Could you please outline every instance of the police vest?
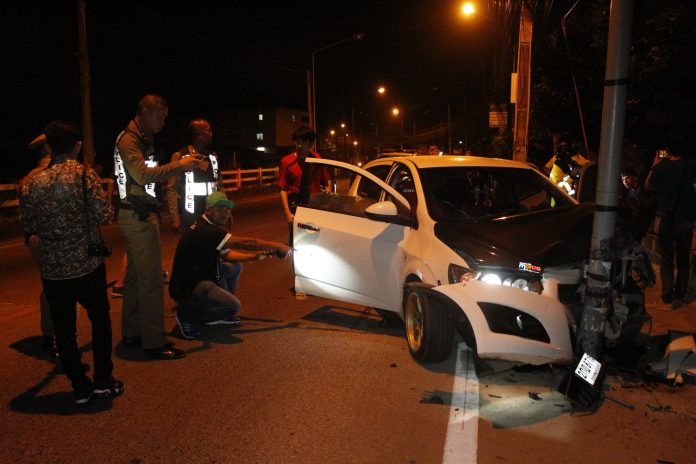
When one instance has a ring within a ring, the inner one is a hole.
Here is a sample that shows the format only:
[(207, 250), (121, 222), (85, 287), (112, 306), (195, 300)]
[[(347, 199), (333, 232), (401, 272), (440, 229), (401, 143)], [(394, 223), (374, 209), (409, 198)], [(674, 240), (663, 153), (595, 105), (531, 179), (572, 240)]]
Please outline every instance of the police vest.
[[(126, 133), (126, 129), (118, 135), (114, 149), (114, 170), (116, 177), (116, 181), (118, 188), (120, 200), (125, 200), (127, 197), (127, 186), (126, 171), (119, 151), (118, 150), (118, 144), (122, 136)], [(144, 162), (147, 167), (155, 167), (159, 164), (154, 159), (154, 149), (148, 148), (147, 152), (144, 154), (146, 158)], [(155, 183), (149, 183), (144, 186), (145, 192), (156, 199)]]
[[(184, 191), (182, 196), (184, 209), (190, 213), (197, 213), (196, 208), (196, 197), (206, 197), (217, 190), (217, 183), (219, 176), (219, 168), (218, 161), (215, 154), (211, 154), (207, 156), (212, 170), (212, 180), (210, 180), (209, 170), (205, 173), (196, 173), (192, 171), (184, 173)], [(195, 152), (192, 147), (189, 147), (189, 154), (182, 154), (182, 158), (189, 156)], [(203, 179), (195, 179), (202, 175)]]

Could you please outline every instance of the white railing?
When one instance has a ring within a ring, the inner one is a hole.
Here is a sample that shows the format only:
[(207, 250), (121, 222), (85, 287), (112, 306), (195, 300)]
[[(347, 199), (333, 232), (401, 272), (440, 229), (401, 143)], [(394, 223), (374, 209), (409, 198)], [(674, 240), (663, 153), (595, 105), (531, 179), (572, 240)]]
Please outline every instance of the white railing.
[[(255, 188), (260, 188), (273, 186), (277, 183), (279, 170), (276, 166), (275, 168), (264, 168), (241, 170), (243, 169), (221, 171), (225, 191), (231, 192), (236, 191)], [(9, 208), (14, 208), (18, 207), (17, 184), (0, 184), (0, 211)]]

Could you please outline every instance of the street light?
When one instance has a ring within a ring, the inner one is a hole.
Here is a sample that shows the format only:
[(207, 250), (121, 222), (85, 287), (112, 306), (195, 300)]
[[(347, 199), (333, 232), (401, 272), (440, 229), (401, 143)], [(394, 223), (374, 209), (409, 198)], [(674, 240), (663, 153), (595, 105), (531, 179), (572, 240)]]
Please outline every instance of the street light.
[(403, 150), (403, 114), (398, 107), (393, 107), (392, 110), (392, 114), (395, 116), (399, 116), (400, 120), (400, 150), (404, 151)]
[(462, 4), (461, 9), (461, 14), (468, 17), (476, 13), (475, 5), (470, 2), (466, 2)]
[(317, 121), (316, 89), (315, 58), (316, 54), (320, 52), (352, 40), (362, 40), (365, 36), (365, 34), (361, 32), (341, 40), (315, 50), (312, 52), (311, 75), (312, 79), (311, 98), (312, 107), (310, 109), (310, 124), (314, 129), (316, 133), (319, 133)]

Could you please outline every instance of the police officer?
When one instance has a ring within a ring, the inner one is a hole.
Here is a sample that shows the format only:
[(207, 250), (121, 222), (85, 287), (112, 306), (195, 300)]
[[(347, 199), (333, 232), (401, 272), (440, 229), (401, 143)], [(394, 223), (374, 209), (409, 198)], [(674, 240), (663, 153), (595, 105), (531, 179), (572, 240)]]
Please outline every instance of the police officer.
[(146, 356), (156, 359), (177, 359), (185, 356), (184, 352), (173, 347), (164, 336), (164, 312), (163, 287), (159, 227), (160, 222), (159, 201), (155, 192), (155, 183), (164, 181), (175, 174), (200, 168), (204, 163), (192, 156), (159, 167), (154, 160), (153, 136), (161, 130), (168, 114), (167, 100), (158, 95), (148, 94), (141, 99), (135, 116), (117, 138), (114, 153), (116, 175), (121, 205), (118, 215), (118, 225), (125, 238), (127, 253), (127, 268), (124, 283), (124, 297), (122, 309), (122, 345), (127, 348), (143, 346)]
[(184, 158), (194, 156), (207, 162), (204, 170), (193, 172), (185, 172), (171, 177), (167, 184), (167, 198), (170, 215), (170, 226), (176, 232), (184, 233), (206, 210), (206, 196), (222, 188), (222, 179), (220, 175), (218, 157), (211, 147), (213, 133), (210, 124), (204, 119), (195, 119), (190, 122), (188, 127), (192, 143), (171, 155), (171, 162), (175, 162)]

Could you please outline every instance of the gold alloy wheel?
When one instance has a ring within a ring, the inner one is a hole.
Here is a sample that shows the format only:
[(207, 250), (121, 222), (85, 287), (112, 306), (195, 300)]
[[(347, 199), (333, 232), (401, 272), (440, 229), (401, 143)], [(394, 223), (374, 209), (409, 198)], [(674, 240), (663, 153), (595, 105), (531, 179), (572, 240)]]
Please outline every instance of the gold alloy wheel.
[(413, 352), (417, 352), (421, 347), (423, 335), (423, 311), (420, 296), (414, 292), (410, 292), (407, 298), (405, 316), (406, 330), (407, 340), (410, 347)]

